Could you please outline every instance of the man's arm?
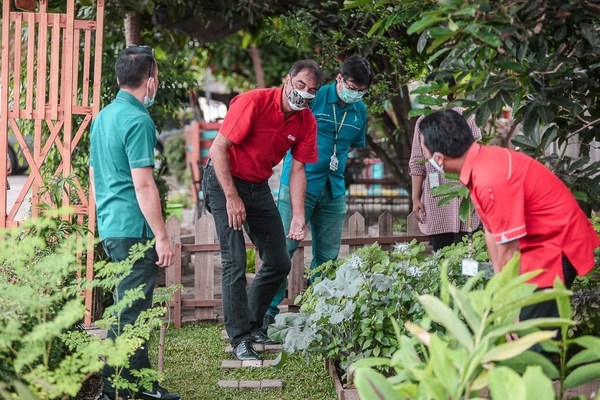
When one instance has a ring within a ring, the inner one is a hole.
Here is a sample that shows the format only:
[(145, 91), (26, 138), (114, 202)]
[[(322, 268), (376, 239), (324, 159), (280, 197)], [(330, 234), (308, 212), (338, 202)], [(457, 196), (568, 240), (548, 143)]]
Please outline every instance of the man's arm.
[(292, 166), (290, 176), (290, 194), (292, 209), (292, 217), (288, 237), (293, 240), (303, 240), (306, 234), (305, 208), (306, 180), (305, 168), (304, 163), (299, 162), (292, 158)]
[(137, 200), (142, 213), (144, 216), (156, 238), (156, 250), (159, 258), (156, 264), (160, 267), (170, 267), (173, 263), (174, 253), (171, 247), (162, 214), (159, 193), (154, 180), (152, 167), (145, 167), (141, 168), (135, 168), (131, 170), (132, 177)]
[(504, 244), (497, 244), (494, 239), (492, 234), (486, 230), (485, 233), (485, 237), (488, 250), (495, 274), (499, 273), (502, 269), (513, 257), (515, 252), (519, 251), (519, 239), (508, 242)]
[(413, 211), (416, 217), (419, 222), (423, 223), (423, 216), (425, 212), (424, 206), (421, 200), (422, 192), (422, 187), (424, 179), (424, 176), (420, 175), (412, 175), (411, 179), (412, 181), (412, 193)]
[(218, 180), (226, 198), (226, 205), (228, 217), (228, 223), (230, 227), (236, 230), (241, 230), (246, 218), (245, 205), (239, 196), (232, 179), (229, 161), (227, 153), (233, 143), (227, 138), (221, 134), (217, 134), (210, 149), (210, 158)]

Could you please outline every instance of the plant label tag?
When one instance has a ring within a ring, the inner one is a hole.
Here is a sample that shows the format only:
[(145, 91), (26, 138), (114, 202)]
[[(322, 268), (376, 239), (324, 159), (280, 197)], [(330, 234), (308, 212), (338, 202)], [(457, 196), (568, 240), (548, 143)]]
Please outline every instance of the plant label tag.
[(473, 276), (477, 274), (478, 272), (478, 263), (476, 260), (470, 259), (463, 259), (462, 262), (462, 274), (468, 276)]
[(440, 185), (440, 181), (439, 174), (436, 172), (432, 172), (428, 174), (429, 179), (429, 183), (430, 189), (432, 189), (437, 187)]

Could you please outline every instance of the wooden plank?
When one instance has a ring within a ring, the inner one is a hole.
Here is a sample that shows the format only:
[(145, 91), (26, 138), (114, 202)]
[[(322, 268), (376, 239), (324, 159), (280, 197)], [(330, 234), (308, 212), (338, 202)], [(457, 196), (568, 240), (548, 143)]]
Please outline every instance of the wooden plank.
[(301, 293), (305, 290), (306, 286), (306, 280), (304, 276), (304, 247), (298, 247), (294, 254), (292, 258), (292, 267), (290, 273), (288, 277), (288, 281), (287, 288), (288, 292), (286, 297), (292, 301)]
[[(365, 234), (365, 219), (360, 213), (356, 212), (348, 219), (348, 234), (350, 238), (362, 238)], [(352, 253), (356, 251), (360, 246), (353, 244), (349, 244), (349, 252)]]
[[(379, 236), (389, 236), (393, 235), (393, 221), (392, 214), (387, 210), (382, 213), (378, 219)], [(387, 251), (391, 251), (391, 244), (382, 244), (380, 243), (383, 250)]]
[[(203, 252), (195, 255), (194, 260), (195, 265), (194, 278), (195, 298), (201, 300), (210, 300), (214, 299), (214, 252)], [(215, 236), (215, 228), (213, 216), (206, 213), (196, 222), (196, 243), (201, 244), (214, 244)], [(213, 318), (213, 308), (195, 309), (195, 317), (201, 320)]]
[[(171, 216), (166, 223), (167, 232), (175, 254), (175, 264), (168, 268), (166, 268), (165, 275), (165, 282), (167, 287), (177, 284), (181, 284), (181, 247), (180, 238), (181, 226), (179, 221), (176, 216)], [(181, 309), (182, 305), (181, 290), (178, 290), (174, 295), (171, 304), (173, 308), (173, 315), (174, 325), (177, 329), (181, 327), (182, 319), (181, 317), (182, 313)]]

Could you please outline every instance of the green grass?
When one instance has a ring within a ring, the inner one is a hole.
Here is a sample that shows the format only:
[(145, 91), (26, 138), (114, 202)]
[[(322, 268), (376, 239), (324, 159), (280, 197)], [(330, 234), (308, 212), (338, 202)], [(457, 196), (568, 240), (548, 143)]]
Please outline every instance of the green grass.
[[(208, 323), (200, 323), (185, 326), (180, 329), (169, 327), (166, 335), (163, 385), (170, 390), (179, 392), (184, 400), (251, 400), (287, 399), (292, 400), (336, 400), (336, 395), (333, 385), (320, 357), (313, 357), (309, 360), (305, 356), (298, 354), (290, 355), (281, 367), (257, 368), (248, 368), (232, 370), (221, 370), (221, 361), (234, 358), (223, 350), (228, 343), (222, 338), (221, 332), (224, 328), (222, 324)], [(283, 389), (256, 390), (252, 389), (224, 389), (217, 386), (218, 380), (261, 380), (264, 379), (282, 379)], [(150, 356), (154, 363), (158, 358), (158, 331), (150, 340)], [(264, 358), (275, 358), (278, 353), (266, 353)]]

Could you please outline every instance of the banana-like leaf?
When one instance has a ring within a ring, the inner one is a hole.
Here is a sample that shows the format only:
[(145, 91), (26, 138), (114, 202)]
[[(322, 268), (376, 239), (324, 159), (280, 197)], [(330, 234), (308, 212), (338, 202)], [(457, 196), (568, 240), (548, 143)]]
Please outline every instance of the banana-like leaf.
[(434, 321), (443, 325), (451, 335), (469, 351), (473, 351), (473, 341), (472, 334), (462, 321), (458, 317), (453, 310), (437, 298), (430, 295), (419, 296), (419, 300), (423, 306), (428, 316)]
[(600, 379), (600, 362), (594, 363), (585, 365), (577, 368), (570, 373), (567, 377), (564, 382), (564, 389), (574, 388), (583, 385), (592, 381), (596, 379)]
[(534, 345), (545, 340), (553, 339), (555, 331), (541, 331), (539, 332), (535, 332), (513, 341), (502, 344), (493, 348), (483, 357), (482, 362), (484, 363), (496, 361), (506, 360), (522, 353)]
[(362, 399), (385, 400), (393, 400), (398, 398), (398, 394), (394, 388), (382, 374), (370, 368), (358, 368), (355, 373), (354, 379), (359, 395)]

